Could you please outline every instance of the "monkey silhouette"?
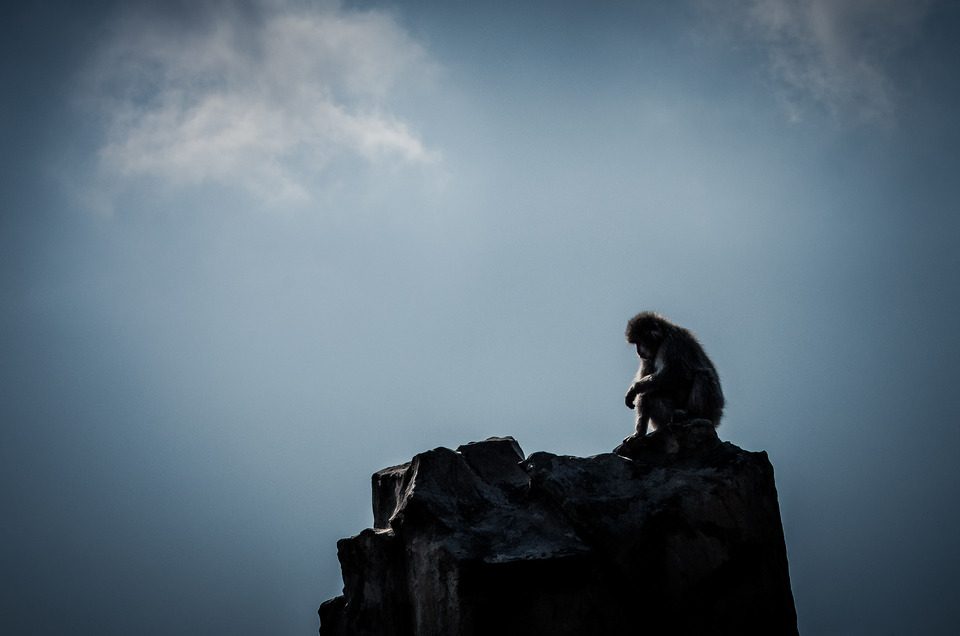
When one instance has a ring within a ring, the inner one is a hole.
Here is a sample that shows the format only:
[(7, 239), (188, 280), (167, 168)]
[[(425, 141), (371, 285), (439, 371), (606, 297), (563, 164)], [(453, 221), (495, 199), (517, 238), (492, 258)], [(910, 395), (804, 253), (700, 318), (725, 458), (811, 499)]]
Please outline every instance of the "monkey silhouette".
[(652, 421), (655, 426), (692, 419), (706, 419), (712, 421), (715, 427), (719, 425), (725, 402), (716, 368), (693, 333), (654, 312), (647, 311), (636, 315), (626, 325), (626, 342), (635, 345), (640, 364), (636, 377), (625, 395), (626, 407), (636, 410), (636, 436), (645, 436)]

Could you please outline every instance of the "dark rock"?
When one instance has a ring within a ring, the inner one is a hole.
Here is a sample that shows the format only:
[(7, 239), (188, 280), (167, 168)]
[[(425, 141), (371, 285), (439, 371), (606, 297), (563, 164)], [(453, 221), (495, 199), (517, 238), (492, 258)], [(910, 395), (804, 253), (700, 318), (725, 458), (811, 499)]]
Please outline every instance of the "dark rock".
[(721, 444), (716, 432), (714, 424), (709, 420), (698, 419), (659, 428), (656, 433), (640, 437), (633, 435), (625, 439), (621, 445), (614, 449), (614, 453), (629, 458), (651, 463), (674, 463), (678, 460), (701, 457)]
[(320, 606), (322, 636), (413, 636), (681, 634), (797, 634), (796, 619), (772, 467), (765, 453), (749, 453), (718, 439), (711, 422), (699, 420), (666, 426), (645, 437), (629, 439), (614, 452), (585, 458), (536, 453), (526, 459), (513, 438), (496, 438), (451, 450), (440, 448), (419, 454), (406, 464), (380, 471), (373, 476), (374, 528), (338, 542), (345, 594)]

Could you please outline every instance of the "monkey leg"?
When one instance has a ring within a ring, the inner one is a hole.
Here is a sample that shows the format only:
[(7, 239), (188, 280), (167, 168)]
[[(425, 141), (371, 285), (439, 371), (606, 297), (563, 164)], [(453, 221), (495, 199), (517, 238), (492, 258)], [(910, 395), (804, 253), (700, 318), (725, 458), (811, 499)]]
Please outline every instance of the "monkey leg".
[(633, 408), (635, 408), (636, 414), (636, 436), (641, 437), (645, 436), (649, 427), (650, 415), (645, 406), (644, 403), (642, 394), (636, 394), (634, 398)]
[(675, 409), (676, 401), (671, 391), (656, 391), (644, 394), (637, 400), (638, 416), (638, 434), (641, 428), (641, 417), (642, 419), (642, 428), (645, 434), (651, 422), (657, 429), (676, 420), (674, 416), (679, 413)]
[(636, 436), (641, 437), (646, 436), (649, 424), (650, 417), (643, 413), (641, 409), (638, 409), (636, 424)]
[(655, 420), (656, 400), (652, 399), (644, 400), (643, 395), (637, 397), (636, 404), (637, 417), (636, 418), (636, 432), (639, 437), (646, 436), (650, 429), (651, 420)]

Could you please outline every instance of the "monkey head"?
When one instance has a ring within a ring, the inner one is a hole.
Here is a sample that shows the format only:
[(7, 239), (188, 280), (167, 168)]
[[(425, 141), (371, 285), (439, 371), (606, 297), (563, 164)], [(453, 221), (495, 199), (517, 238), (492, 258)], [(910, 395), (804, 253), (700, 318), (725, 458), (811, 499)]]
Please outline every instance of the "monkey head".
[(664, 337), (663, 329), (666, 319), (655, 312), (647, 311), (636, 315), (629, 321), (626, 330), (626, 339), (628, 343), (636, 345), (637, 353), (641, 359), (647, 361), (655, 357)]

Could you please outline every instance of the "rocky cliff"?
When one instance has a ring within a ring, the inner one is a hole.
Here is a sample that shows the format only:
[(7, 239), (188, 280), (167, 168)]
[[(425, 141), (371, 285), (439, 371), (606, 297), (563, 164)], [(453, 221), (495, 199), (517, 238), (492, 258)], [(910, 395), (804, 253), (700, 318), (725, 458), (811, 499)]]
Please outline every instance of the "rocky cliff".
[(611, 453), (584, 458), (537, 452), (526, 458), (513, 438), (496, 438), (451, 449), (439, 448), (416, 455), (410, 463), (378, 471), (373, 477), (374, 527), (337, 543), (345, 594), (324, 603), (319, 610), (322, 636), (414, 636), (684, 634), (797, 634), (797, 625), (773, 472), (765, 452), (748, 452), (719, 439), (710, 421), (697, 420), (664, 427), (645, 437), (630, 440)]

